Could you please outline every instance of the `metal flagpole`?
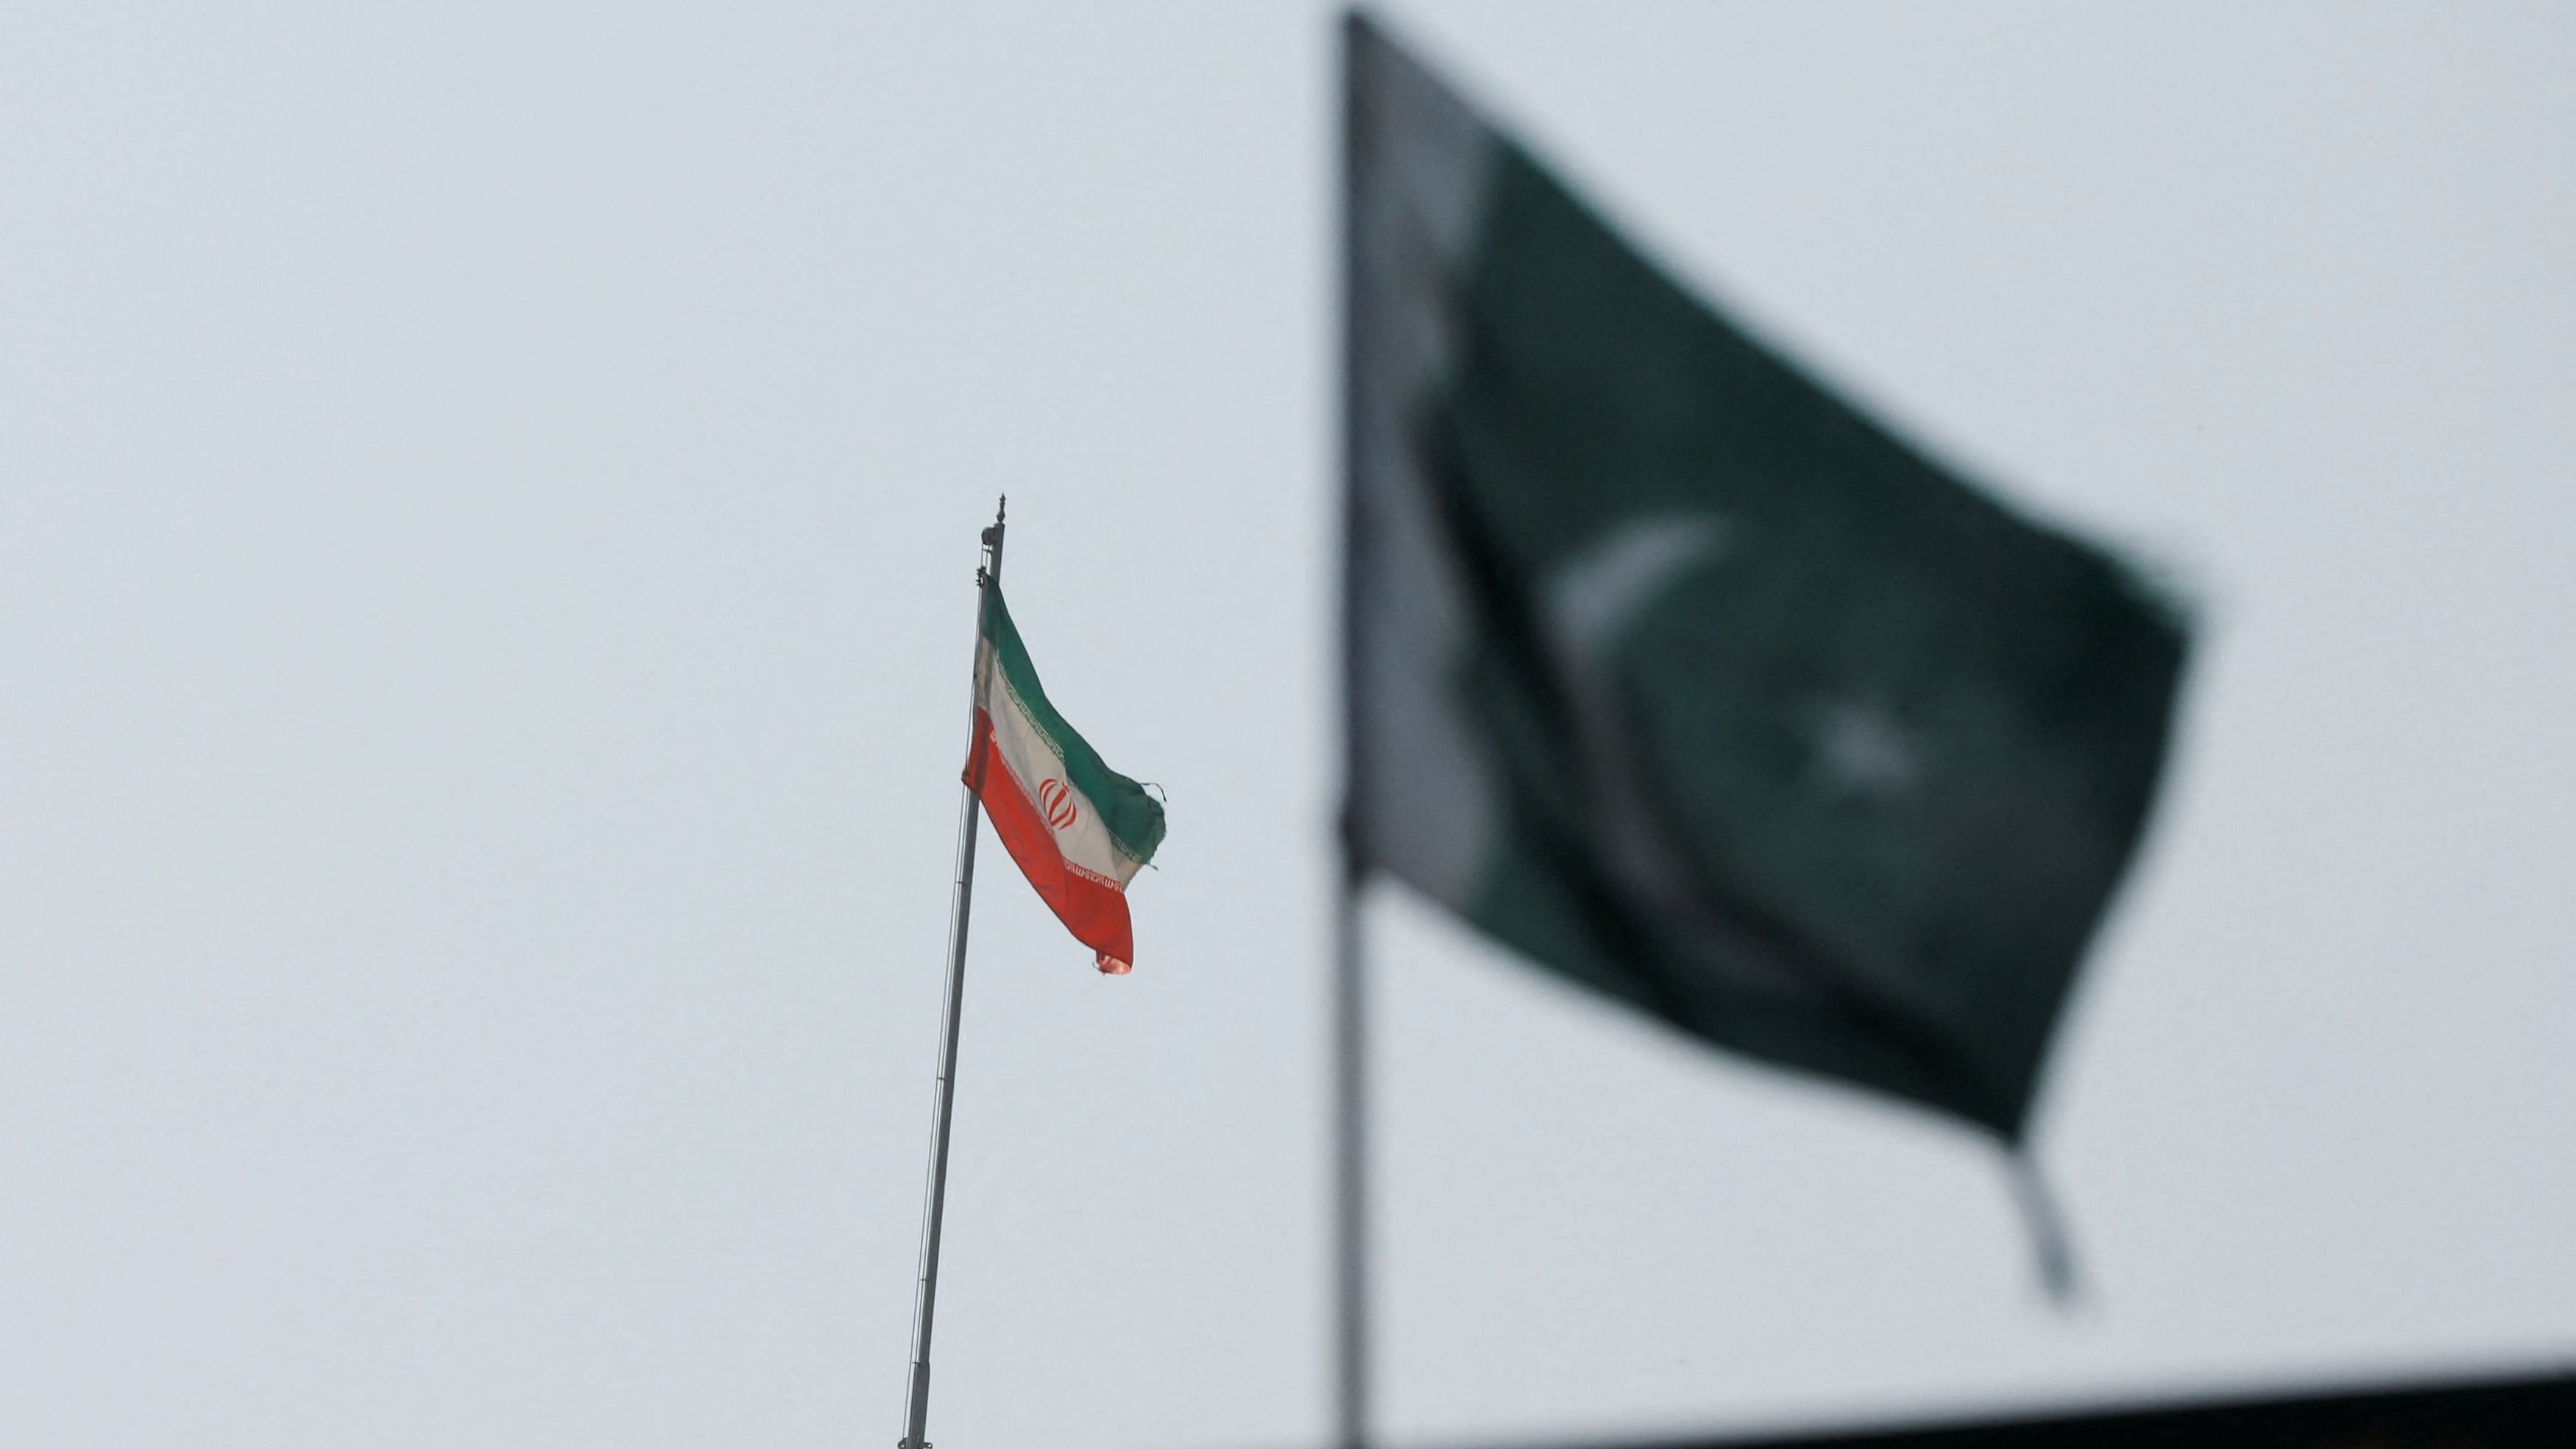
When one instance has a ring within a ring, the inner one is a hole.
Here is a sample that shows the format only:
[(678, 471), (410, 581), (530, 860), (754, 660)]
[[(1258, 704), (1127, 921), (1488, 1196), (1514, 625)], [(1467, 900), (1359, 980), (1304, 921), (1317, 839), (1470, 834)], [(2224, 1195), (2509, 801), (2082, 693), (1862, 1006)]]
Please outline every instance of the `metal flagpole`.
[(1341, 415), (1344, 554), (1342, 601), (1344, 796), (1339, 824), (1340, 868), (1335, 886), (1334, 951), (1331, 1001), (1333, 1045), (1332, 1117), (1334, 1425), (1338, 1449), (1364, 1449), (1368, 1429), (1369, 1345), (1366, 992), (1360, 912), (1363, 866), (1354, 830), (1359, 698), (1350, 663), (1355, 656), (1357, 616), (1349, 572), (1362, 537), (1358, 506), (1360, 314), (1357, 283), (1360, 272), (1359, 205), (1356, 183), (1363, 146), (1355, 58), (1366, 23), (1355, 9), (1346, 13), (1343, 28), (1342, 202), (1343, 388)]
[(1334, 1073), (1333, 1168), (1334, 1176), (1335, 1426), (1338, 1449), (1364, 1449), (1368, 1416), (1367, 1141), (1366, 1006), (1360, 919), (1360, 866), (1346, 845), (1336, 896), (1333, 1002)]
[[(980, 822), (975, 779), (964, 783), (953, 890), (950, 937), (937, 1074), (904, 1432), (897, 1449), (930, 1449), (925, 1434), (930, 1372), (929, 1362), (947, 1166), (975, 854)], [(987, 562), (978, 570), (977, 647), (979, 658), (991, 593), (1001, 568), (1007, 497), (997, 507), (996, 521), (980, 535)], [(976, 701), (970, 705), (970, 760), (980, 759), (974, 754)]]

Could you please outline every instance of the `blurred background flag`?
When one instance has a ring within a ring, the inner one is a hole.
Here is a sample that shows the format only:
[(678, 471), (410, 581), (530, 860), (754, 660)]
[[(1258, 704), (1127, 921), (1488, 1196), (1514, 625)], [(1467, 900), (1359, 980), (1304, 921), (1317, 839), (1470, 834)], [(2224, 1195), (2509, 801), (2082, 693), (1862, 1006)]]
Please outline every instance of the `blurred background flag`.
[(1865, 417), (1664, 277), (1555, 177), (1357, 17), (1349, 23), (1347, 840), (1355, 873), (1398, 877), (1521, 954), (1722, 1047), (1930, 1106), (2018, 1143), (2068, 984), (2139, 841), (2163, 762), (2188, 639), (2174, 611), (2103, 550), (2017, 515)]

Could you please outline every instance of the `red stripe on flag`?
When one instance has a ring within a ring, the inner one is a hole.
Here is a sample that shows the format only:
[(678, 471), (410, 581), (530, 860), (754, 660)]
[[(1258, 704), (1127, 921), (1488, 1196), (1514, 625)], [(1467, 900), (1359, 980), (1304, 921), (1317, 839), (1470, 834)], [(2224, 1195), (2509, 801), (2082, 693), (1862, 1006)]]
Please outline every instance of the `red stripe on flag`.
[(1074, 936), (1095, 950), (1098, 969), (1107, 974), (1126, 974), (1133, 958), (1131, 921), (1123, 892), (1066, 862), (1039, 807), (1008, 766), (996, 746), (990, 714), (979, 708), (976, 715), (975, 740), (964, 778), (976, 794), (1001, 841), (1032, 886)]

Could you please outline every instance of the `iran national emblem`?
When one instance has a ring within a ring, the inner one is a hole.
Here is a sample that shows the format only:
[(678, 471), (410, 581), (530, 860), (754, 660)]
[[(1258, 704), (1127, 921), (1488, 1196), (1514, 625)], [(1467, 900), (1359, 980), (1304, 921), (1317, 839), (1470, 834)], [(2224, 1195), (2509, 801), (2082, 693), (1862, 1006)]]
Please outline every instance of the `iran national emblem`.
[(1059, 832), (1068, 829), (1075, 823), (1078, 813), (1075, 800), (1065, 782), (1059, 779), (1050, 778), (1043, 781), (1037, 790), (1038, 802), (1050, 827)]

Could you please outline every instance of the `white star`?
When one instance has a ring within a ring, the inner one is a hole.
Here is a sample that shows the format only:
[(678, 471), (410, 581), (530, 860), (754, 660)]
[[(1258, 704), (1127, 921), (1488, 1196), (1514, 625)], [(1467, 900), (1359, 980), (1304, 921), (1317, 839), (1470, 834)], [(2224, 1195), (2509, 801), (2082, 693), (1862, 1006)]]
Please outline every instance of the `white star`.
[(1887, 794), (1911, 786), (1921, 767), (1913, 738), (1891, 721), (1883, 711), (1848, 700), (1821, 713), (1816, 734), (1816, 764), (1836, 791), (1864, 794)]

